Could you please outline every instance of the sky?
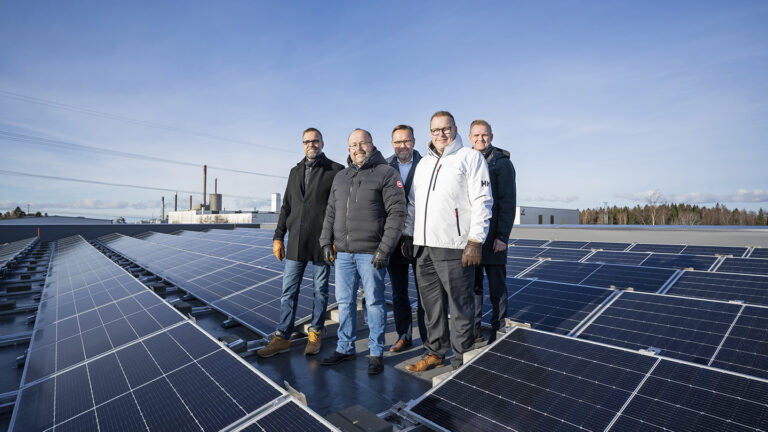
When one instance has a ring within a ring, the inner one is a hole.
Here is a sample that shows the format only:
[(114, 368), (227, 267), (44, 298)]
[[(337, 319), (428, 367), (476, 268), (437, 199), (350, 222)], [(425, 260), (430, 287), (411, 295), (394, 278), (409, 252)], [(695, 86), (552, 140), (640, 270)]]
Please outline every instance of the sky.
[(647, 1), (302, 2), (198, 2), (0, 1), (0, 212), (20, 207), (50, 214), (137, 218), (159, 216), (162, 196), (171, 211), (176, 191), (181, 209), (202, 200), (202, 164), (209, 165), (208, 193), (216, 177), (226, 210), (268, 210), (271, 192), (283, 192), (289, 170), (302, 159), (301, 131), (310, 126), (323, 131), (326, 155), (344, 164), (348, 134), (356, 128), (368, 129), (385, 157), (392, 154), (391, 129), (400, 122), (416, 129), (416, 150), (426, 152), (430, 114), (441, 109), (453, 112), (465, 144), (470, 121), (485, 118), (493, 127), (494, 145), (509, 151), (517, 173), (518, 205), (583, 209), (611, 205), (642, 205), (650, 191), (660, 191), (666, 201), (755, 209), (768, 207), (768, 25), (768, 2)]

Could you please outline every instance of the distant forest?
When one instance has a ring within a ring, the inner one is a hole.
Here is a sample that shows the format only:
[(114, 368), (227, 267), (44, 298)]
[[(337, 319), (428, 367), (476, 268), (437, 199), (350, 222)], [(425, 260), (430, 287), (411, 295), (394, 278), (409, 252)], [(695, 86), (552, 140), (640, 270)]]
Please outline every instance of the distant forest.
[(726, 205), (717, 204), (713, 207), (709, 207), (686, 204), (674, 204), (663, 203), (659, 204), (647, 204), (643, 206), (638, 205), (631, 208), (626, 206), (622, 207), (613, 206), (606, 209), (601, 208), (579, 210), (580, 224), (646, 225), (768, 225), (768, 216), (762, 208), (757, 211), (750, 210), (728, 209)]

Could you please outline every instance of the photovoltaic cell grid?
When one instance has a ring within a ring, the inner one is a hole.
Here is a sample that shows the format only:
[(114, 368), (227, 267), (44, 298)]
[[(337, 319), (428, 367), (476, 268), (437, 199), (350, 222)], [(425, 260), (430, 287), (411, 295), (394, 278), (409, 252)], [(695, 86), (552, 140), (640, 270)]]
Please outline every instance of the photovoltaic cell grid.
[(0, 271), (6, 266), (8, 262), (13, 260), (19, 254), (26, 250), (36, 242), (37, 236), (0, 245)]
[(632, 246), (628, 251), (635, 252), (648, 252), (667, 253), (678, 254), (687, 246), (683, 245), (657, 244), (644, 243), (639, 243)]
[(768, 308), (749, 306), (745, 306), (718, 352), (711, 365), (720, 368), (768, 379)]
[(718, 258), (713, 256), (695, 255), (685, 255), (663, 254), (654, 253), (639, 265), (644, 266), (669, 268), (701, 270), (705, 271), (709, 270)]
[(750, 254), (749, 257), (751, 258), (755, 258), (768, 259), (768, 248), (754, 248)]
[(748, 304), (768, 306), (768, 277), (764, 276), (734, 274), (728, 273), (714, 273), (695, 271), (685, 271), (664, 294), (729, 301), (741, 301)]
[(291, 400), (245, 424), (244, 427), (235, 429), (236, 431), (251, 432), (278, 432), (291, 431), (314, 432), (328, 431), (330, 426), (327, 421), (322, 419), (314, 413), (310, 412)]
[[(532, 328), (545, 331), (562, 334), (568, 334), (599, 306), (614, 292), (606, 289), (514, 278), (507, 278), (508, 295), (507, 308), (507, 317), (513, 321), (530, 324)], [(484, 303), (483, 321), (490, 326), (491, 314), (491, 307), (489, 303)]]
[(735, 273), (761, 275), (768, 275), (768, 260), (753, 258), (725, 258), (721, 264), (717, 267), (716, 272)]
[(714, 355), (741, 309), (742, 305), (694, 299), (640, 293), (624, 292), (608, 305), (577, 337), (631, 349), (647, 349), (652, 347), (660, 350), (660, 355), (706, 365)]
[(585, 262), (614, 264), (631, 265), (639, 265), (651, 255), (650, 253), (642, 253), (606, 251), (597, 251), (585, 260)]
[(671, 269), (650, 267), (636, 267), (630, 266), (605, 264), (601, 266), (592, 273), (586, 278), (580, 282), (580, 284), (593, 286), (606, 287), (614, 287), (624, 289), (631, 288), (635, 291), (648, 292), (656, 292), (663, 287), (676, 271)]
[(602, 242), (601, 242), (590, 242), (581, 248), (586, 249), (596, 250), (613, 251), (624, 251), (632, 244), (630, 243)]
[[(57, 430), (133, 430), (138, 429), (161, 430), (219, 430), (280, 397), (289, 398), (283, 391), (190, 323), (176, 320), (165, 327), (124, 344), (107, 337), (112, 345), (99, 354), (64, 367), (57, 362), (57, 373), (34, 380), (30, 379), (31, 355), (28, 360), (22, 385), (11, 422), (11, 430), (45, 430), (53, 427)], [(49, 298), (59, 292), (74, 293), (81, 292), (72, 281), (78, 269), (84, 273), (79, 280), (91, 282), (99, 277), (111, 274), (110, 268), (125, 272), (96, 251), (80, 237), (59, 240), (43, 295)], [(72, 332), (76, 327), (65, 323), (77, 318), (78, 323), (93, 321), (84, 318), (92, 310), (79, 313), (74, 317), (47, 326), (57, 328), (52, 336), (40, 336), (38, 325), (30, 347), (32, 353), (41, 345), (61, 336), (62, 328)], [(145, 288), (143, 292), (122, 300), (138, 300), (133, 307), (145, 306), (140, 299), (159, 298)], [(124, 313), (134, 310), (121, 301), (104, 304)], [(133, 322), (127, 322), (123, 327), (136, 330)], [(151, 320), (144, 317), (138, 323), (146, 326)], [(80, 348), (70, 347), (73, 352), (88, 350), (87, 346)], [(178, 318), (184, 318), (168, 306), (164, 306)]]
[(432, 426), (449, 430), (475, 431), (496, 430), (692, 430), (765, 430), (768, 425), (768, 383), (764, 381), (630, 351), (521, 328), (516, 328), (421, 398), (409, 404), (407, 410)]
[(698, 255), (718, 255), (740, 257), (747, 251), (746, 247), (706, 246), (687, 245), (681, 252), (681, 254)]

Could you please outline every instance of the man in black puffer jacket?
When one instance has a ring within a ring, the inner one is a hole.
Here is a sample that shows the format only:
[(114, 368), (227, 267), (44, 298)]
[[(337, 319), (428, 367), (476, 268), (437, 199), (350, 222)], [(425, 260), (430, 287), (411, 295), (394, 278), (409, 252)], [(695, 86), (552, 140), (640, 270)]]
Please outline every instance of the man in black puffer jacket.
[(491, 332), (488, 340), (489, 344), (495, 340), (497, 330), (502, 326), (507, 314), (507, 290), (505, 282), (506, 277), (507, 247), (516, 212), (516, 194), (515, 169), (509, 158), (509, 152), (495, 147), (491, 145), (493, 136), (490, 124), (484, 120), (476, 120), (471, 123), (469, 139), (474, 149), (482, 153), (488, 165), (493, 201), (492, 216), (489, 222), (488, 235), (483, 245), (481, 265), (476, 268), (475, 279), (475, 336), (481, 338), (481, 325), (483, 297), (483, 270), (488, 277), (489, 293), (492, 308), (491, 317)]
[(335, 176), (328, 201), (320, 241), (327, 262), (335, 264), (335, 284), (339, 315), (338, 341), (336, 351), (320, 363), (326, 365), (331, 365), (355, 358), (356, 322), (356, 294), (358, 281), (362, 280), (368, 317), (370, 358), (368, 374), (379, 374), (383, 369), (382, 361), (386, 315), (384, 292), (384, 279), (389, 258), (400, 239), (405, 219), (406, 205), (403, 183), (397, 170), (388, 165), (385, 159), (375, 147), (370, 132), (357, 128), (350, 135), (348, 141), (349, 152), (348, 167)]

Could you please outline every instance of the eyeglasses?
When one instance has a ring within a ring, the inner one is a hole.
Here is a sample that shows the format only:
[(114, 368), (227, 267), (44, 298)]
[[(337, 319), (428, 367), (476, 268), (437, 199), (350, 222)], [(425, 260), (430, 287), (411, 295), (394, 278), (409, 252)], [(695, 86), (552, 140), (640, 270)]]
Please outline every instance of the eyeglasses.
[(446, 128), (435, 128), (430, 130), (431, 135), (436, 136), (440, 135), (441, 132), (446, 135), (450, 135), (451, 129), (453, 128), (449, 127), (444, 127)]
[(393, 143), (394, 145), (399, 146), (406, 145), (414, 140), (408, 139), (407, 140), (395, 141)]
[(350, 149), (360, 147), (358, 148), (362, 148), (370, 146), (374, 143), (370, 142), (367, 142), (363, 141), (361, 142), (349, 144), (349, 146), (348, 146)]
[(317, 139), (313, 139), (315, 140), (306, 140), (302, 141), (302, 142), (304, 146), (308, 146), (314, 144), (319, 144), (321, 140)]

